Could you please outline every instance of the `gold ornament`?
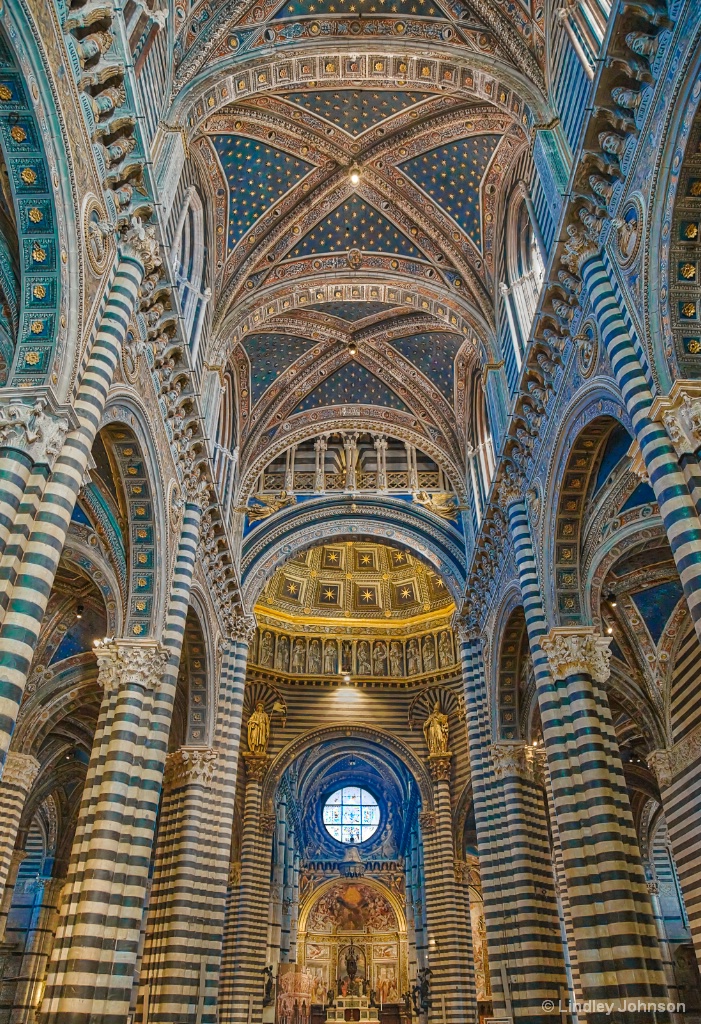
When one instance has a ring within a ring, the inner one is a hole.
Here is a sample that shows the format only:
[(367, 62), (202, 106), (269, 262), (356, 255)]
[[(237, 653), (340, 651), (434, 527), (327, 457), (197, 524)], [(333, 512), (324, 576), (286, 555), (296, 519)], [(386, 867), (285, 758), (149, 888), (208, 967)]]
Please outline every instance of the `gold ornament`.
[(681, 271), (682, 276), (686, 279), (689, 280), (696, 276), (696, 269), (695, 264), (687, 263), (682, 266)]
[(693, 223), (692, 224), (688, 224), (685, 232), (685, 236), (689, 239), (695, 239), (698, 234), (698, 225)]
[(29, 219), (34, 223), (40, 223), (43, 219), (43, 214), (41, 210), (36, 207), (32, 207), (28, 212)]
[(13, 139), (16, 143), (21, 143), (25, 141), (27, 137), (27, 133), (22, 127), (18, 125), (14, 125), (11, 130), (10, 134)]
[(44, 299), (46, 296), (46, 290), (45, 286), (40, 284), (34, 285), (32, 293), (34, 298), (39, 299)]
[(695, 196), (696, 197), (701, 196), (701, 181), (696, 181), (691, 185), (690, 192), (691, 196)]
[(698, 354), (701, 350), (701, 341), (696, 339), (692, 339), (688, 345), (688, 349), (691, 354)]
[(696, 307), (695, 303), (691, 302), (686, 302), (682, 307), (682, 314), (686, 317), (690, 318), (696, 315)]
[(34, 243), (32, 251), (32, 258), (34, 262), (43, 263), (46, 259), (47, 254), (45, 250), (38, 243)]
[(26, 353), (25, 358), (25, 363), (29, 365), (34, 366), (38, 364), (40, 360), (40, 353), (36, 351), (31, 351)]
[(21, 172), (20, 176), (23, 182), (28, 185), (32, 185), (36, 182), (37, 178), (37, 174), (33, 169), (29, 167), (25, 167)]
[(12, 99), (12, 93), (8, 86), (3, 83), (0, 87), (0, 101), (6, 102)]
[(282, 508), (295, 503), (296, 499), (293, 495), (288, 495), (286, 491), (282, 490), (277, 497), (257, 494), (252, 499), (260, 504), (251, 506), (246, 505), (236, 506), (235, 511), (241, 513), (246, 514), (251, 521), (258, 521), (269, 517)]
[(41, 334), (44, 326), (43, 321), (39, 320), (35, 320), (31, 322), (30, 329), (33, 334)]

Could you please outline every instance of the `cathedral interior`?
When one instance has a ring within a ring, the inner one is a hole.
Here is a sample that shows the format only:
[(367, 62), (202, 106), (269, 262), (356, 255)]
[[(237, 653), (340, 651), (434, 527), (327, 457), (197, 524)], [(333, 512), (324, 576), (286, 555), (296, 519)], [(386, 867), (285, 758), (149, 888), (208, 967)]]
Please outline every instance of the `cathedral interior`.
[(0, 0), (0, 1024), (701, 1024), (701, 0)]

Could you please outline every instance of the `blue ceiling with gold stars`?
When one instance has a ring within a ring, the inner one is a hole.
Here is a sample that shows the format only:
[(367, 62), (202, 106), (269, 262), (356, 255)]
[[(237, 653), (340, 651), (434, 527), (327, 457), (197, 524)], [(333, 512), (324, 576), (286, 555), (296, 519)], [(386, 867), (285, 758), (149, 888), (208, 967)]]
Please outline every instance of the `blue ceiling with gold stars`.
[(293, 412), (302, 412), (323, 407), (358, 404), (384, 406), (401, 411), (409, 411), (400, 398), (385, 384), (376, 377), (373, 373), (353, 360), (340, 368), (324, 381), (300, 402)]
[(308, 110), (332, 123), (353, 136), (357, 136), (395, 114), (408, 108), (430, 97), (430, 93), (353, 90), (302, 92), (288, 94), (284, 98)]
[(419, 16), (442, 18), (446, 16), (434, 0), (291, 0), (280, 9), (276, 18), (301, 17), (309, 15), (345, 15), (352, 14), (388, 16), (386, 15)]
[(454, 379), (454, 361), (463, 340), (460, 336), (439, 332), (425, 332), (401, 339), (394, 340), (390, 343), (423, 373), (427, 376), (451, 403), (453, 399)]
[(392, 308), (394, 304), (375, 301), (364, 302), (354, 301), (340, 302), (325, 302), (314, 304), (306, 308), (330, 315), (348, 322), (356, 322), (364, 318), (372, 316)]
[(257, 333), (244, 338), (243, 345), (251, 362), (251, 390), (252, 404), (256, 404), (273, 381), (294, 361), (316, 343), (310, 339), (276, 333)]
[(235, 135), (213, 135), (213, 142), (223, 168), (230, 189), (228, 245), (233, 248), (259, 217), (310, 172), (311, 164), (258, 141)]
[(442, 146), (400, 164), (402, 170), (440, 206), (477, 245), (481, 247), (481, 228), (479, 188), (486, 169), (501, 136), (489, 134), (461, 140)]
[(311, 230), (288, 255), (295, 258), (349, 250), (355, 248), (365, 251), (399, 255), (421, 259), (421, 254), (406, 236), (380, 213), (356, 195), (353, 195)]

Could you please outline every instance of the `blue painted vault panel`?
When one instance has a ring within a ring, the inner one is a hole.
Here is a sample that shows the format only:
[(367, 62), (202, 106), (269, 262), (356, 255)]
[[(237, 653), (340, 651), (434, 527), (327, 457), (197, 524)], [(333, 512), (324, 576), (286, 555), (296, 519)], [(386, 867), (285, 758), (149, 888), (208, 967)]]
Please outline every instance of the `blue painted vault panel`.
[(421, 254), (406, 236), (380, 213), (356, 195), (340, 205), (303, 237), (296, 247), (289, 254), (289, 259), (349, 250), (355, 248), (368, 252), (384, 253), (414, 258), (421, 258)]
[(260, 216), (312, 170), (311, 164), (258, 141), (235, 135), (219, 135), (213, 137), (213, 142), (222, 165), (229, 187), (229, 223), (228, 242), (232, 249)]
[(679, 580), (673, 580), (646, 589), (632, 595), (632, 599), (645, 622), (651, 637), (656, 645), (657, 645), (671, 614), (683, 595), (683, 589)]
[(499, 135), (485, 135), (461, 140), (437, 148), (406, 161), (400, 165), (402, 170), (449, 215), (477, 245), (481, 247), (481, 223), (479, 190), (481, 182), (490, 160), (500, 139)]
[(324, 302), (313, 304), (307, 308), (339, 318), (348, 322), (356, 322), (362, 319), (393, 308), (395, 304), (380, 302), (356, 302), (350, 301)]
[(244, 338), (243, 344), (251, 363), (251, 392), (252, 404), (255, 405), (275, 379), (292, 363), (316, 343), (312, 339), (275, 333), (257, 333)]
[(313, 15), (381, 15), (422, 16), (436, 18), (445, 18), (443, 11), (433, 0), (288, 0), (275, 17), (279, 18), (302, 17)]
[(351, 361), (340, 368), (316, 388), (299, 403), (294, 412), (302, 412), (323, 407), (357, 404), (383, 406), (402, 411), (409, 412), (408, 408), (398, 396), (369, 370), (355, 362)]
[(284, 98), (325, 119), (353, 136), (357, 136), (380, 123), (387, 118), (430, 97), (431, 93), (377, 91), (361, 90), (325, 90), (327, 91), (303, 92), (287, 94)]
[(454, 380), (454, 361), (463, 340), (460, 336), (438, 332), (426, 332), (395, 340), (390, 343), (433, 382), (451, 404), (453, 400)]

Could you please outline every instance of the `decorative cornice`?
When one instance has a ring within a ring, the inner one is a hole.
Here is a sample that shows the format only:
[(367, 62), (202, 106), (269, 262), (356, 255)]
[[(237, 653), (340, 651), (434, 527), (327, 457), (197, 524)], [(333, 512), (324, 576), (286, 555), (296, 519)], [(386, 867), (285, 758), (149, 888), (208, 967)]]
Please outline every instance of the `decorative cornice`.
[(600, 636), (594, 627), (553, 627), (547, 636), (540, 638), (539, 643), (548, 659), (550, 671), (554, 680), (562, 680), (573, 674), (589, 674), (596, 682), (604, 683), (610, 676), (610, 638)]
[(39, 772), (40, 765), (36, 758), (30, 755), (10, 751), (7, 756), (2, 773), (1, 781), (2, 787), (11, 786), (28, 793)]
[(208, 788), (212, 784), (219, 754), (214, 748), (182, 747), (167, 756), (166, 760), (164, 780), (167, 784), (174, 785), (182, 783), (197, 783)]
[(169, 655), (168, 650), (155, 640), (149, 639), (141, 640), (125, 638), (117, 640), (96, 641), (95, 650), (99, 668), (98, 682), (107, 694), (128, 686), (136, 686), (148, 689), (157, 687), (162, 677)]

